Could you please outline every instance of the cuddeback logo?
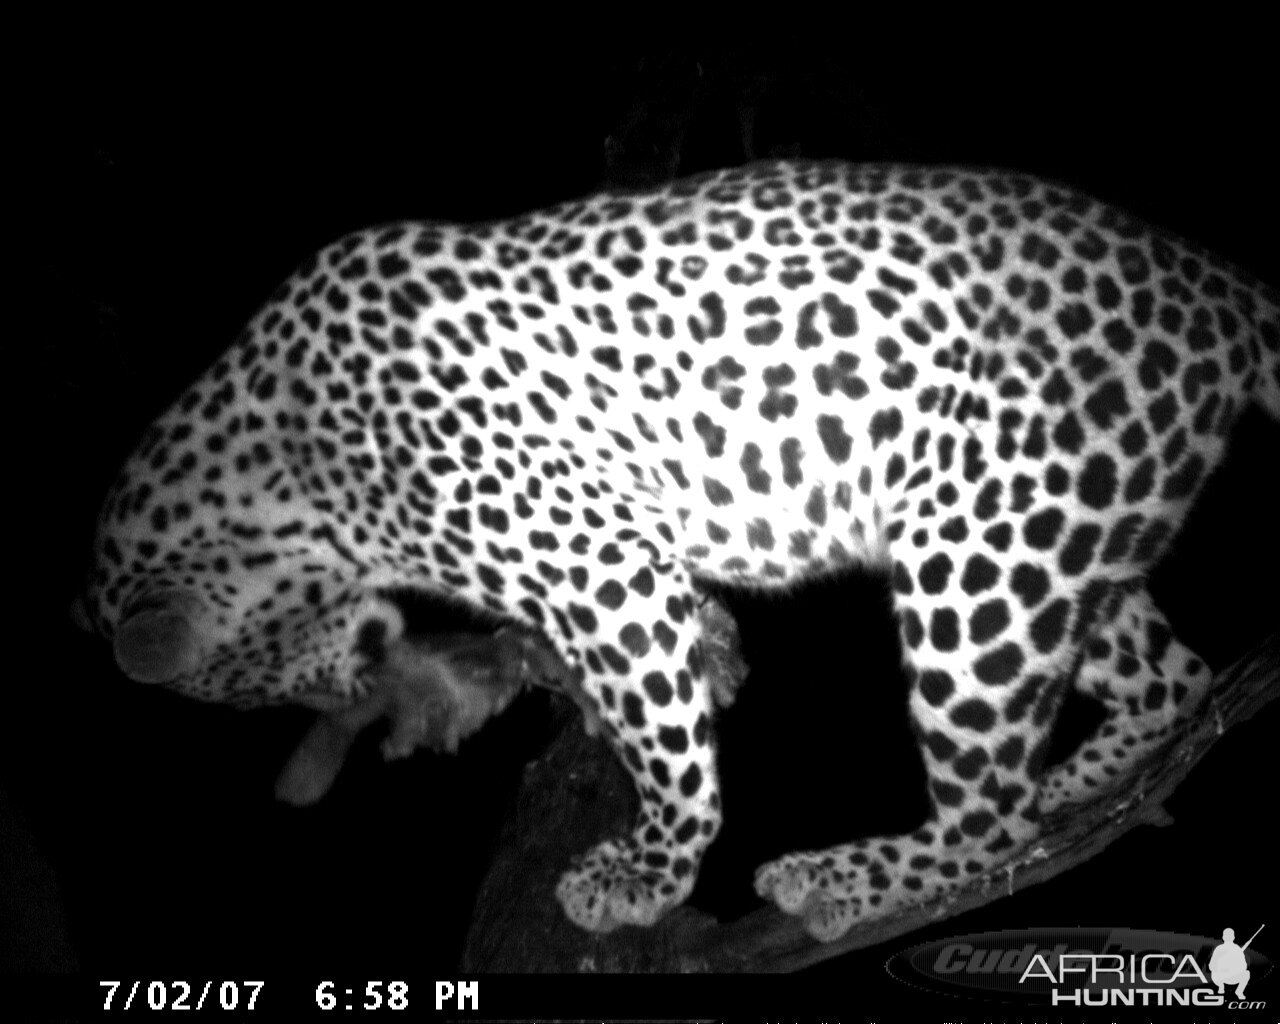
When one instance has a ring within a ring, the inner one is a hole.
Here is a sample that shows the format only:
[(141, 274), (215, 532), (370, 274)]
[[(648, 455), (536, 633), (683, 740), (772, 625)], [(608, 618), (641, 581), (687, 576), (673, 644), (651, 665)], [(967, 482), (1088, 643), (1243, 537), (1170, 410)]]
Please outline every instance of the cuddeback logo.
[(1123, 929), (1044, 929), (974, 934), (932, 941), (899, 953), (885, 964), (890, 975), (903, 983), (952, 996), (961, 995), (1009, 1002), (1081, 1007), (1088, 1006), (1265, 1008), (1266, 1002), (1245, 997), (1271, 971), (1271, 961), (1251, 946), (1261, 927), (1242, 945), (1236, 945), (1234, 929), (1226, 928), (1219, 939), (1178, 933)]

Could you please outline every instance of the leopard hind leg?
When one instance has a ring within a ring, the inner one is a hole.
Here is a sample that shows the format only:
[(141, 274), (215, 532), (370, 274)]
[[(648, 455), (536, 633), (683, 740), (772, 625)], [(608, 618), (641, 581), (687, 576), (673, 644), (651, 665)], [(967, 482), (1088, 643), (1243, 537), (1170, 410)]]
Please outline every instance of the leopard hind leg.
[(923, 550), (902, 556), (894, 572), (897, 606), (910, 687), (908, 711), (921, 745), (932, 811), (922, 827), (909, 834), (862, 839), (827, 850), (789, 854), (758, 869), (755, 890), (785, 912), (801, 916), (809, 933), (826, 942), (841, 937), (853, 924), (887, 915), (962, 887), (966, 882), (995, 870), (1032, 845), (1039, 834), (1038, 782), (1062, 694), (1080, 646), (1070, 627), (1081, 606), (1080, 585), (1063, 584), (1031, 607), (995, 586), (1000, 572), (981, 554), (942, 571), (937, 555)]
[(1042, 780), (1039, 805), (1042, 813), (1051, 813), (1066, 805), (1086, 802), (1115, 787), (1170, 739), (1182, 720), (1199, 706), (1211, 688), (1212, 674), (1205, 662), (1179, 640), (1145, 588), (1126, 593), (1116, 614), (1098, 625), (1085, 645), (1074, 685), (1078, 691), (1101, 702), (1106, 715), (1102, 723), (1066, 760), (1050, 769)]

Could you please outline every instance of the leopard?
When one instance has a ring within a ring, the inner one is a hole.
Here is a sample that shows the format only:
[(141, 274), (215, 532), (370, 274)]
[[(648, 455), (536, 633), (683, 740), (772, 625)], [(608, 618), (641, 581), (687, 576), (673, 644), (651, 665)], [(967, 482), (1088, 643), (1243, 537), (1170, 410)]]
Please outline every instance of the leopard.
[[(615, 189), (513, 218), (472, 223), (398, 222), (352, 233), (310, 257), (276, 290), (235, 341), (148, 429), (104, 499), (82, 597), (87, 616), (128, 679), (239, 707), (294, 703), (337, 715), (371, 697), (382, 669), (408, 639), (400, 593), (434, 595), (515, 624), (555, 650), (584, 709), (634, 781), (640, 809), (631, 832), (603, 840), (567, 865), (554, 891), (569, 920), (591, 932), (654, 923), (688, 897), (723, 816), (701, 606), (710, 588), (787, 593), (816, 578), (867, 570), (887, 578), (907, 683), (907, 711), (925, 768), (930, 814), (917, 830), (784, 855), (757, 869), (754, 889), (822, 941), (952, 892), (1032, 849), (1047, 820), (1124, 786), (1207, 701), (1213, 675), (1152, 600), (1146, 581), (1226, 450), (1234, 422), (1250, 404), (1280, 419), (1280, 300), (1273, 288), (1204, 249), (1071, 187), (1018, 172), (971, 168), (780, 159), (630, 190)], [(1070, 689), (1101, 701), (1103, 720), (1064, 761), (1045, 760), (1050, 734)]]

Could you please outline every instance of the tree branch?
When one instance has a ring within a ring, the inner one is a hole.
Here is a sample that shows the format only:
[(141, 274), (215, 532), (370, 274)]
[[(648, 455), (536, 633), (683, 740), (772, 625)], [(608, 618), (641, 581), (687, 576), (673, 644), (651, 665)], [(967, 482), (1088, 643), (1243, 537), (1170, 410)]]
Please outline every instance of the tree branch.
[(821, 944), (809, 937), (798, 920), (767, 906), (723, 926), (694, 908), (681, 907), (652, 929), (624, 928), (605, 936), (591, 936), (568, 923), (553, 896), (556, 881), (573, 856), (607, 835), (627, 830), (635, 810), (635, 797), (628, 775), (603, 742), (589, 739), (575, 724), (578, 717), (566, 703), (561, 732), (541, 759), (528, 767), (515, 810), (506, 824), (498, 853), (480, 892), (461, 966), (467, 971), (772, 972), (796, 970), (857, 949), (874, 945), (1001, 898), (1011, 892), (1046, 881), (1093, 858), (1136, 826), (1169, 824), (1163, 804), (1227, 730), (1251, 717), (1280, 694), (1280, 635), (1274, 635), (1219, 675), (1202, 714), (1189, 720), (1164, 751), (1142, 764), (1131, 786), (1045, 820), (1043, 836), (1032, 850), (995, 872), (975, 878), (958, 891), (853, 929), (835, 943)]

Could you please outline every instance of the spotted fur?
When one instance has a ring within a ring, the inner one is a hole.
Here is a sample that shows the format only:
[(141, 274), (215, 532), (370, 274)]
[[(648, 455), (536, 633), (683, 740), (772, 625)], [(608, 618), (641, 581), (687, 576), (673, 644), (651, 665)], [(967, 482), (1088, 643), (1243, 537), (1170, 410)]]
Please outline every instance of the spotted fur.
[[(235, 344), (150, 430), (106, 499), (87, 604), (126, 673), (209, 700), (342, 707), (358, 699), (403, 627), (392, 593), (413, 589), (446, 595), (543, 631), (570, 666), (642, 796), (635, 831), (595, 847), (564, 875), (557, 893), (571, 919), (590, 930), (652, 921), (686, 897), (721, 818), (696, 600), (700, 581), (774, 589), (859, 564), (890, 574), (933, 812), (920, 831), (785, 857), (760, 869), (755, 886), (823, 939), (990, 870), (1034, 841), (1043, 810), (1084, 799), (1123, 776), (1207, 690), (1209, 671), (1173, 634), (1142, 583), (1223, 452), (1230, 424), (1249, 400), (1280, 416), (1280, 318), (1276, 294), (1220, 260), (1068, 189), (1017, 174), (778, 162), (712, 174), (643, 193), (606, 194), (507, 221), (475, 225), (399, 224), (353, 234), (316, 255), (276, 292)], [(1044, 748), (1064, 687), (1069, 681), (1102, 699), (1109, 718), (1068, 762), (1045, 774)]]

